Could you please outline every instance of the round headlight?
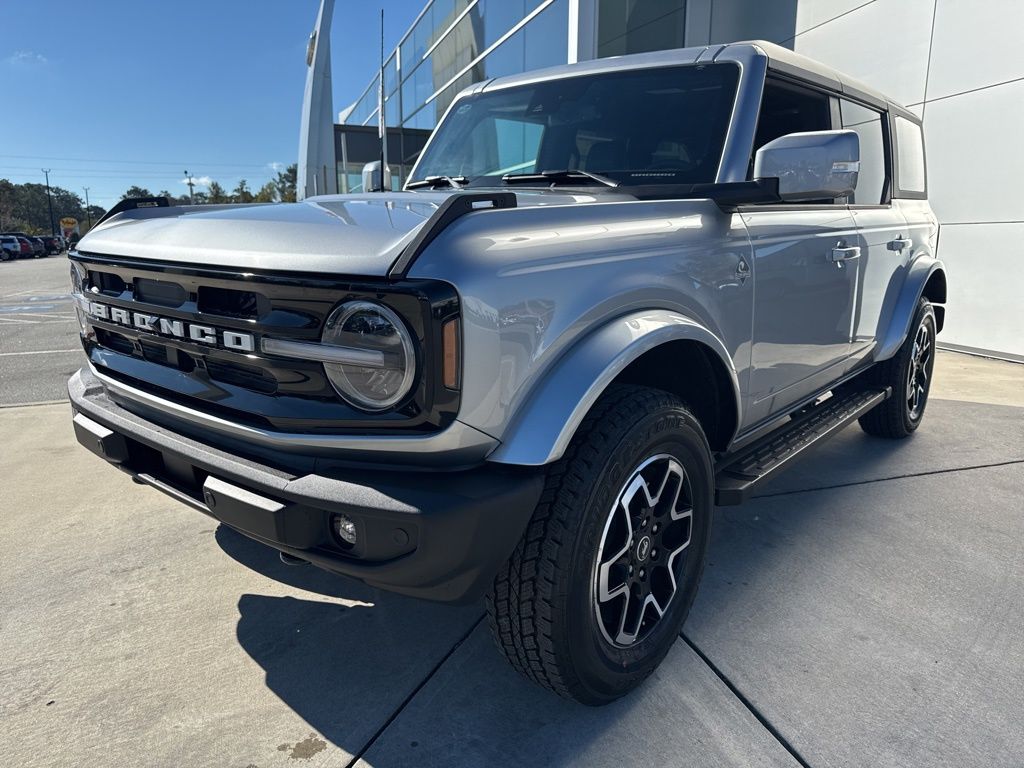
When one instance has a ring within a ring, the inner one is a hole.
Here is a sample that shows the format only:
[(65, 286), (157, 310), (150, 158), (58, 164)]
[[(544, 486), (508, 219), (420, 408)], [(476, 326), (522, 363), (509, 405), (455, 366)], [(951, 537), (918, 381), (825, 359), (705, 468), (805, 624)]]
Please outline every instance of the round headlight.
[(333, 310), (326, 323), (321, 340), (323, 344), (344, 347), (360, 352), (378, 353), (365, 356), (366, 362), (324, 362), (325, 371), (334, 388), (346, 401), (365, 411), (378, 412), (394, 407), (407, 396), (414, 382), (416, 364), (415, 349), (411, 335), (397, 314), (385, 306), (369, 301), (352, 301), (341, 305)]

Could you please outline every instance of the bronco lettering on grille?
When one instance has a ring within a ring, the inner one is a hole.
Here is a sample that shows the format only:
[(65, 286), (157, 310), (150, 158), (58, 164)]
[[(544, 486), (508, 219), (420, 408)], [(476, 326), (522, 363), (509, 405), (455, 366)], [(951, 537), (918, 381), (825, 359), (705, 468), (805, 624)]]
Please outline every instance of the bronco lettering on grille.
[(91, 301), (88, 304), (88, 314), (92, 317), (153, 334), (183, 339), (198, 343), (215, 346), (219, 343), (229, 349), (252, 353), (255, 349), (255, 339), (252, 334), (216, 328), (212, 326), (191, 323), (181, 320), (161, 317), (145, 313), (131, 311)]

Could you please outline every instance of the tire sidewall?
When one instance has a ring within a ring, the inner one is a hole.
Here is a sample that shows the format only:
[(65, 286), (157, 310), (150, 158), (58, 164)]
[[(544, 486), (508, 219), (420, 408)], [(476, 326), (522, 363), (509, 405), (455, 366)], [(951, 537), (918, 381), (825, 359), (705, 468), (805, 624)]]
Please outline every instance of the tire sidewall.
[[(585, 504), (582, 523), (577, 531), (568, 587), (566, 640), (571, 645), (578, 678), (596, 698), (610, 700), (629, 690), (659, 664), (673, 644), (695, 597), (707, 554), (713, 510), (713, 475), (709, 449), (704, 434), (696, 420), (684, 408), (666, 405), (634, 423), (606, 454), (595, 486)], [(633, 472), (645, 459), (661, 453), (670, 454), (680, 462), (688, 476), (693, 497), (693, 516), (691, 540), (675, 594), (666, 613), (647, 637), (629, 648), (617, 648), (605, 640), (593, 608), (595, 565), (606, 520), (623, 486)]]
[[(927, 300), (921, 299), (909, 333), (905, 341), (899, 368), (898, 391), (893, 394), (900, 398), (903, 426), (907, 433), (915, 431), (923, 420), (928, 403), (933, 376), (937, 342), (936, 323), (934, 308)], [(924, 395), (924, 400), (916, 417), (912, 419), (908, 402), (909, 373), (912, 362), (914, 342), (922, 324), (927, 324), (931, 343), (931, 354), (927, 366), (927, 384)]]

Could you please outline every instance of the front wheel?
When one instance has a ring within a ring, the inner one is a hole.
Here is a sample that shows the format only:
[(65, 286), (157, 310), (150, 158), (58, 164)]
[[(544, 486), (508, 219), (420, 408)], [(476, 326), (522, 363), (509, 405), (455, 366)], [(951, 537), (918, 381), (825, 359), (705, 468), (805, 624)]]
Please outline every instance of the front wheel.
[(526, 677), (561, 695), (592, 706), (607, 703), (633, 690), (655, 669), (672, 646), (693, 602), (704, 566), (710, 534), (713, 505), (713, 477), (710, 450), (700, 424), (675, 396), (647, 387), (613, 386), (604, 394), (581, 425), (564, 458), (550, 467), (545, 490), (521, 541), (497, 575), (486, 602), (494, 639), (509, 662)]
[(915, 432), (923, 419), (933, 376), (936, 346), (936, 326), (934, 309), (927, 299), (921, 298), (909, 334), (900, 348), (893, 357), (875, 365), (866, 375), (868, 380), (878, 385), (892, 387), (892, 396), (860, 418), (859, 423), (864, 431), (872, 435), (894, 439), (904, 438)]

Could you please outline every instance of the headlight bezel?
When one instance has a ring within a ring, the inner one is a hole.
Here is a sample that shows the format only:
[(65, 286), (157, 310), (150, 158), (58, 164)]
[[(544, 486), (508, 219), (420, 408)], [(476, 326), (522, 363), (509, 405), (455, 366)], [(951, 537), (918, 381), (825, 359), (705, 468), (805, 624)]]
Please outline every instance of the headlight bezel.
[(324, 374), (340, 398), (351, 406), (365, 413), (376, 414), (399, 409), (415, 391), (421, 365), (420, 343), (400, 314), (382, 302), (366, 299), (351, 299), (338, 303), (329, 313), (321, 333), (321, 344), (329, 346), (346, 346), (352, 349), (366, 351), (370, 348), (367, 344), (334, 344), (331, 337), (344, 332), (344, 325), (360, 313), (374, 313), (395, 329), (400, 349), (386, 350), (388, 355), (400, 354), (402, 363), (400, 376), (393, 393), (382, 398), (374, 399), (362, 393), (360, 383), (352, 379), (355, 372), (394, 370), (394, 366), (363, 366), (353, 363), (323, 362)]

